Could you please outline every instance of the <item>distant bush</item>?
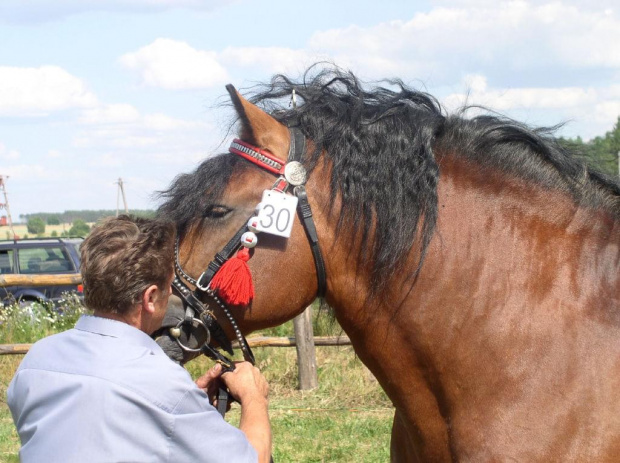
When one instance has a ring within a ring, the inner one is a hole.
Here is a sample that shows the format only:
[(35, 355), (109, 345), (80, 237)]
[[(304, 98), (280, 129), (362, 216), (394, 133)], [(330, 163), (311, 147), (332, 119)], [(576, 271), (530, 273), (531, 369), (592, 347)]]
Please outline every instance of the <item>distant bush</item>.
[(27, 227), (28, 232), (36, 235), (40, 235), (44, 233), (45, 231), (45, 222), (39, 217), (34, 217), (29, 219), (28, 218)]
[(80, 219), (77, 219), (73, 222), (72, 226), (69, 231), (69, 235), (72, 236), (81, 236), (83, 237), (89, 234), (90, 230), (90, 227), (84, 221)]
[(51, 233), (51, 237), (57, 237), (58, 235), (57, 231), (55, 230), (54, 229)]

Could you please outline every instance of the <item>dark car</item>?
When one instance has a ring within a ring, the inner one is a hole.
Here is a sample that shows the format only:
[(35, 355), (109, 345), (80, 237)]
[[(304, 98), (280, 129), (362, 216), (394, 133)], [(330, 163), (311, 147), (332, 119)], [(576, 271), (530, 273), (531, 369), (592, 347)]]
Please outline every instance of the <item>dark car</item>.
[[(0, 274), (19, 274), (23, 275), (38, 274), (62, 274), (79, 273), (80, 263), (80, 256), (79, 247), (84, 239), (80, 238), (35, 238), (37, 239), (0, 240)], [(56, 302), (61, 298), (62, 292), (73, 291), (82, 292), (82, 285), (64, 285), (60, 286), (20, 286), (0, 287), (0, 300), (6, 304), (17, 301), (28, 303), (39, 300)]]

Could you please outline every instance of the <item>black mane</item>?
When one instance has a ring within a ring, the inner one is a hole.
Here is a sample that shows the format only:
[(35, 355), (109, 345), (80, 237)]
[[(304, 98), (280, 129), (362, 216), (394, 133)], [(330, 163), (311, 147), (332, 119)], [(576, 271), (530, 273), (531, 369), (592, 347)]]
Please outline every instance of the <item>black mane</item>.
[[(395, 273), (405, 270), (405, 261), (415, 241), (422, 245), (418, 271), (422, 263), (437, 221), (437, 187), (440, 173), (435, 151), (448, 148), (455, 154), (467, 157), (482, 165), (491, 166), (548, 186), (569, 192), (580, 205), (608, 208), (616, 216), (620, 216), (620, 185), (611, 178), (590, 169), (558, 144), (549, 129), (531, 129), (514, 121), (495, 115), (487, 115), (468, 119), (462, 114), (447, 116), (435, 98), (409, 88), (400, 80), (385, 81), (391, 89), (381, 87), (367, 88), (351, 73), (332, 68), (318, 71), (313, 66), (301, 81), (297, 82), (278, 74), (251, 99), (284, 123), (297, 124), (316, 147), (307, 161), (311, 172), (324, 152), (333, 166), (330, 187), (332, 198), (339, 194), (343, 200), (339, 226), (359, 230), (362, 242), (371, 243), (361, 254), (371, 266), (375, 289), (378, 295)], [(235, 165), (246, 165), (234, 156), (220, 156), (206, 161), (193, 173), (178, 177), (169, 190), (162, 193), (166, 201), (159, 210), (176, 221), (182, 229), (199, 217), (203, 209), (221, 194)], [(301, 102), (295, 109), (289, 103), (293, 89)]]

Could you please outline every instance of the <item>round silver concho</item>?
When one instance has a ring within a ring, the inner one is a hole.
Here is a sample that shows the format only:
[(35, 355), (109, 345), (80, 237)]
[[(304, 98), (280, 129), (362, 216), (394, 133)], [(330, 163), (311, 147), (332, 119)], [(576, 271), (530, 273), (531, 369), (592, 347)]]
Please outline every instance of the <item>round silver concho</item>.
[(307, 179), (307, 175), (306, 170), (300, 162), (295, 161), (291, 161), (285, 165), (284, 174), (287, 181), (292, 185), (296, 186), (305, 184)]

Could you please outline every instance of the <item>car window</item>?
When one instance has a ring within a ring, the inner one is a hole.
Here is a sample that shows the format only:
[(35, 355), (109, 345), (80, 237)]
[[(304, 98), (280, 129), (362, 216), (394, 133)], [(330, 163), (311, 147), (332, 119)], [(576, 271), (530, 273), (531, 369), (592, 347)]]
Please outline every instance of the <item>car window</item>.
[(70, 245), (74, 247), (76, 256), (77, 257), (77, 261), (78, 267), (81, 260), (80, 245), (81, 247), (82, 242), (77, 242), (79, 243), (70, 243)]
[(34, 247), (32, 248), (18, 249), (18, 257), (19, 267), (22, 274), (56, 273), (74, 269), (65, 250), (60, 247)]
[(13, 250), (0, 250), (0, 274), (11, 274), (15, 273), (14, 269)]

